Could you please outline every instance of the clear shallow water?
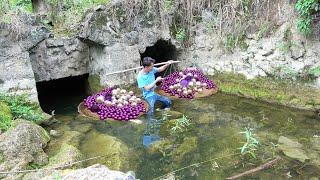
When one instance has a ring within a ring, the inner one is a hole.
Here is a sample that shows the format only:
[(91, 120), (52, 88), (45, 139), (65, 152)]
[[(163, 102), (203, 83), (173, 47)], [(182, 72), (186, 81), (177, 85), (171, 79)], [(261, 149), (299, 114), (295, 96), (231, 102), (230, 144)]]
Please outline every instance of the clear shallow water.
[[(133, 170), (139, 179), (152, 179), (186, 166), (205, 161), (209, 162), (192, 166), (174, 173), (175, 179), (223, 179), (231, 175), (235, 175), (260, 165), (274, 158), (275, 155), (283, 155), (272, 144), (277, 144), (279, 136), (284, 136), (296, 140), (304, 145), (306, 149), (312, 146), (311, 137), (320, 136), (320, 121), (314, 118), (313, 112), (301, 111), (280, 106), (271, 105), (251, 100), (219, 93), (213, 96), (192, 101), (182, 100), (173, 102), (172, 110), (178, 111), (188, 116), (192, 123), (185, 132), (172, 135), (161, 129), (162, 119), (162, 112), (157, 112), (155, 121), (149, 121), (144, 117), (140, 117), (144, 124), (140, 125), (128, 122), (103, 122), (79, 118), (76, 109), (76, 104), (81, 101), (81, 97), (70, 100), (65, 99), (56, 111), (56, 117), (60, 122), (47, 128), (54, 129), (64, 133), (60, 138), (52, 138), (46, 151), (51, 156), (55, 154), (61, 143), (67, 139), (69, 143), (77, 147), (87, 158), (105, 153), (104, 147), (109, 146), (121, 149), (119, 157), (125, 158), (126, 162), (119, 165), (112, 164), (106, 159), (97, 160), (84, 164), (87, 166), (96, 163), (106, 164), (108, 167), (113, 166), (123, 171)], [(320, 177), (320, 170), (309, 163), (301, 163), (285, 158), (273, 168), (261, 171), (251, 176), (244, 177), (247, 179), (283, 179), (291, 176), (296, 179), (303, 178)], [(256, 138), (260, 141), (256, 159), (238, 155), (245, 139), (241, 133), (246, 128), (252, 128)], [(111, 136), (123, 143), (108, 144)], [(156, 143), (148, 147), (144, 146), (154, 139)], [(69, 135), (76, 131), (77, 135)], [(109, 135), (106, 138), (100, 135)]]

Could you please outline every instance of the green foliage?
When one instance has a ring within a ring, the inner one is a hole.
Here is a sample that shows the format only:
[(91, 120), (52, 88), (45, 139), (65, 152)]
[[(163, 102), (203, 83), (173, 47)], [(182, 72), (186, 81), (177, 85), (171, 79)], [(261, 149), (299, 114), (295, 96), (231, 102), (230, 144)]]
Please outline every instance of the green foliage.
[(170, 11), (172, 8), (174, 4), (173, 0), (164, 0), (164, 8), (166, 11)]
[(259, 144), (259, 141), (255, 138), (253, 132), (252, 134), (252, 129), (248, 128), (245, 128), (247, 129), (243, 132), (240, 132), (242, 135), (243, 133), (246, 140), (246, 142), (244, 142), (244, 144), (240, 149), (242, 155), (249, 154), (251, 157), (256, 158), (256, 156), (255, 151), (256, 151)]
[(175, 35), (177, 40), (181, 41), (179, 42), (184, 42), (186, 40), (187, 36), (185, 29), (180, 28), (176, 33), (176, 35)]
[(184, 116), (180, 118), (175, 121), (175, 125), (171, 128), (171, 134), (174, 134), (178, 132), (184, 132), (186, 129), (191, 123), (190, 124), (190, 120), (187, 116), (183, 115)]
[(242, 0), (242, 4), (244, 13), (247, 14), (249, 13), (251, 0)]
[(298, 72), (293, 69), (289, 67), (284, 65), (281, 65), (276, 68), (275, 68), (273, 72), (273, 76), (281, 79), (293, 79), (293, 80), (297, 78), (299, 76)]
[(299, 18), (297, 23), (297, 27), (300, 32), (306, 36), (310, 35), (310, 33), (311, 35), (313, 31), (311, 26), (312, 20), (312, 18), (310, 17), (303, 17)]
[(11, 112), (11, 111), (7, 104), (1, 101), (0, 102), (0, 130), (4, 130), (5, 131), (11, 127), (12, 119), (13, 118)]
[(11, 0), (7, 1), (9, 2), (9, 8), (12, 10), (16, 10), (20, 11), (27, 12), (31, 13), (33, 9), (32, 8), (32, 4), (31, 0)]
[(224, 44), (224, 47), (229, 51), (233, 50), (235, 47), (239, 47), (242, 51), (245, 51), (248, 47), (249, 46), (245, 43), (244, 38), (245, 37), (244, 34), (235, 35), (231, 34), (227, 34), (226, 37)]
[(308, 70), (309, 75), (316, 77), (320, 76), (320, 66), (318, 66), (313, 68), (312, 68)]
[(312, 15), (319, 11), (320, 9), (320, 1), (318, 0), (298, 0), (295, 6), (296, 10), (299, 12), (299, 16), (300, 16), (297, 23), (297, 27), (300, 32), (305, 35), (310, 35), (312, 32)]
[(28, 101), (27, 95), (8, 95), (0, 94), (0, 101), (2, 101), (8, 104), (8, 106), (9, 106), (13, 116), (13, 119), (20, 118), (22, 118), (30, 121), (37, 122), (43, 120), (44, 116), (43, 118), (42, 112), (40, 108), (36, 103), (32, 103)]
[(29, 162), (29, 167), (32, 169), (39, 169), (43, 167), (44, 166), (39, 164), (32, 162), (30, 164)]

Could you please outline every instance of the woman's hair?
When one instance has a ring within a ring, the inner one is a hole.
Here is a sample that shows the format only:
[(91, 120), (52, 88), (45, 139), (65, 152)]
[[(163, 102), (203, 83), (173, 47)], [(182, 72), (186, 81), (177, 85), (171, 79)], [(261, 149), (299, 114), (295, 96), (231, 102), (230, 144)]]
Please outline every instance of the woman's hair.
[(143, 67), (147, 67), (150, 66), (150, 65), (155, 63), (155, 60), (150, 57), (144, 57), (142, 61), (142, 63)]

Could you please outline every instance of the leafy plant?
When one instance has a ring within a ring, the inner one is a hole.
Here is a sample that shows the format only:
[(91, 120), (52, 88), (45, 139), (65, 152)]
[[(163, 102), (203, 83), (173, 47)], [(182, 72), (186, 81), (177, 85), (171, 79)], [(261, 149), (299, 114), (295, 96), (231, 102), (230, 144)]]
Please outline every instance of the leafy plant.
[(186, 130), (186, 129), (191, 123), (190, 124), (190, 120), (187, 116), (183, 115), (184, 116), (176, 120), (175, 124), (171, 129), (171, 134), (174, 134), (178, 132), (182, 132)]
[(320, 66), (315, 67), (308, 70), (310, 71), (308, 71), (310, 75), (315, 77), (320, 76)]
[(185, 29), (179, 29), (176, 33), (176, 39), (180, 41), (180, 42), (184, 42), (185, 41), (187, 36), (186, 33)]
[(174, 1), (173, 3), (173, 0), (164, 0), (164, 8), (166, 11), (170, 11), (172, 9)]
[(0, 130), (4, 130), (5, 131), (11, 127), (12, 119), (12, 115), (10, 110), (6, 103), (0, 101)]
[(36, 121), (41, 121), (43, 118), (42, 111), (39, 106), (35, 103), (31, 103), (28, 99), (27, 95), (8, 95), (0, 94), (0, 101), (7, 103), (10, 108), (11, 112), (13, 116), (13, 119), (20, 118), (22, 118), (31, 121), (38, 122)]
[(243, 133), (246, 140), (246, 141), (243, 146), (239, 148), (241, 150), (241, 154), (243, 155), (245, 154), (249, 154), (251, 157), (256, 158), (256, 156), (255, 151), (256, 151), (259, 144), (259, 141), (255, 138), (253, 132), (252, 134), (252, 129), (248, 128), (245, 128), (247, 129), (243, 132), (240, 132), (242, 135)]
[(295, 6), (295, 7), (299, 13), (300, 16), (297, 23), (297, 27), (299, 31), (305, 35), (310, 35), (312, 32), (312, 26), (311, 28), (312, 22), (312, 15), (320, 10), (320, 1), (318, 0), (298, 0)]

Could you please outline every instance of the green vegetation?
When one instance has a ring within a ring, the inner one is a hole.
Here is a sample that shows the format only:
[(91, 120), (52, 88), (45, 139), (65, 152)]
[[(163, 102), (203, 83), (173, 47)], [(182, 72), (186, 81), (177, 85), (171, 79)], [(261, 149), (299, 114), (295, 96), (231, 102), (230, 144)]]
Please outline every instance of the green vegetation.
[(314, 76), (312, 77), (316, 77), (320, 76), (320, 66), (318, 66), (316, 67), (310, 68), (308, 71), (309, 75)]
[(177, 40), (181, 41), (179, 42), (184, 42), (186, 40), (187, 36), (185, 29), (180, 29), (176, 32), (176, 36), (175, 34)]
[(240, 148), (241, 152), (242, 155), (249, 154), (251, 157), (256, 158), (256, 156), (255, 151), (256, 151), (259, 144), (259, 141), (255, 138), (253, 132), (252, 134), (252, 129), (248, 128), (245, 128), (247, 129), (243, 132), (239, 132), (245, 135), (244, 136), (246, 140), (247, 141), (243, 143), (245, 144)]
[[(48, 12), (48, 18), (40, 21), (57, 35), (71, 36), (74, 35), (77, 30), (77, 25), (83, 17), (84, 13), (89, 9), (95, 6), (102, 4), (107, 4), (110, 0), (85, 0), (81, 1), (61, 0), (63, 1), (57, 0), (49, 0), (45, 2), (52, 8), (51, 12)], [(17, 19), (16, 15), (17, 16), (22, 13), (33, 13), (32, 4), (32, 0), (5, 0), (0, 2), (0, 22), (12, 23), (16, 23)], [(53, 27), (49, 25), (51, 21), (53, 26)]]
[(56, 35), (69, 36), (70, 36), (74, 35), (77, 31), (77, 23), (79, 23), (83, 17), (84, 13), (89, 9), (95, 6), (102, 4), (106, 4), (110, 1), (108, 0), (87, 0), (79, 1), (61, 0), (63, 1), (57, 0), (50, 0), (50, 4), (53, 10), (52, 11), (52, 22), (54, 26), (53, 31)]
[(190, 120), (187, 116), (183, 115), (184, 116), (176, 120), (174, 125), (171, 129), (171, 133), (174, 134), (178, 132), (184, 132), (186, 129), (191, 123), (190, 124)]
[(267, 77), (259, 77), (252, 79), (246, 79), (244, 75), (239, 74), (229, 73), (219, 73), (211, 78), (217, 83), (220, 91), (230, 94), (233, 94), (241, 96), (283, 105), (300, 108), (313, 110), (319, 108), (320, 108), (320, 90), (300, 84), (292, 84), (291, 81), (284, 81), (284, 80)]
[(295, 6), (295, 7), (299, 13), (299, 18), (297, 23), (297, 27), (299, 31), (303, 34), (307, 36), (311, 34), (312, 34), (313, 30), (312, 29), (312, 24), (313, 14), (314, 14), (320, 11), (320, 1), (318, 0), (298, 0)]
[(29, 101), (28, 100), (27, 95), (8, 95), (0, 94), (0, 102), (5, 102), (9, 107), (11, 111), (13, 118), (13, 119), (22, 118), (30, 121), (37, 122), (41, 121), (45, 117), (43, 117), (41, 108), (36, 103), (32, 103)]
[(11, 111), (8, 105), (5, 103), (1, 101), (0, 102), (0, 130), (4, 130), (5, 131), (11, 127), (12, 117), (13, 119), (11, 112)]

